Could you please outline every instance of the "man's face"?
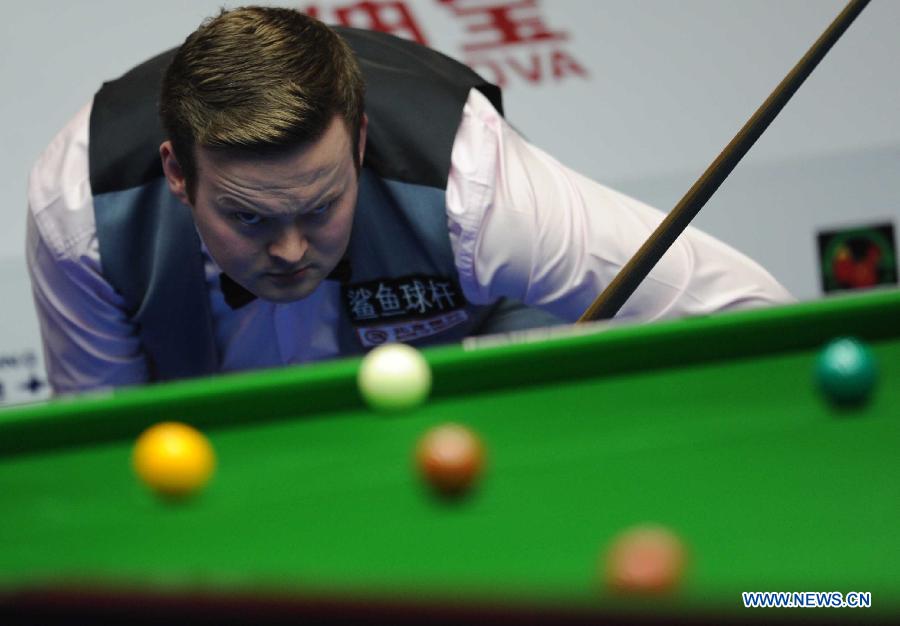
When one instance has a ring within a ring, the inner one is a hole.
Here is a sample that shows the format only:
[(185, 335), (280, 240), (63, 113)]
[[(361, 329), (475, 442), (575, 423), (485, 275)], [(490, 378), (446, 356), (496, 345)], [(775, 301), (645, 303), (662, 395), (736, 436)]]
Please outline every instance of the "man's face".
[[(310, 295), (340, 261), (348, 246), (358, 190), (358, 176), (354, 161), (351, 138), (342, 119), (337, 115), (319, 140), (284, 156), (257, 158), (235, 157), (197, 147), (197, 183), (194, 203), (190, 203), (197, 228), (213, 259), (226, 274), (256, 296), (274, 302), (293, 302)], [(171, 190), (187, 203), (186, 193), (178, 185), (180, 170), (176, 162), (167, 164), (166, 144), (162, 144), (161, 153)], [(360, 156), (365, 146), (365, 121), (361, 129)]]

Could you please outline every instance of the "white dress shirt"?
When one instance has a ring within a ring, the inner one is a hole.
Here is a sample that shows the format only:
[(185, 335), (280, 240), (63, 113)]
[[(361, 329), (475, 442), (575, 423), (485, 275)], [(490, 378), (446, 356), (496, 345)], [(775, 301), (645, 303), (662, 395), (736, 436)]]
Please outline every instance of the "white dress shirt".
[[(508, 296), (545, 309), (574, 322), (609, 283), (665, 216), (660, 212), (570, 170), (517, 134), (479, 91), (470, 92), (453, 146), (446, 198), (449, 234), (462, 289), (471, 303), (484, 305)], [(60, 393), (146, 382), (148, 374), (137, 329), (124, 311), (124, 301), (102, 275), (88, 170), (88, 135), (90, 104), (86, 105), (54, 139), (32, 169), (28, 190), (27, 258), (42, 336), (49, 380), (55, 392)], [(617, 318), (644, 321), (792, 301), (787, 291), (754, 261), (697, 229), (687, 228), (621, 310)], [(281, 305), (258, 299), (234, 311), (225, 302), (219, 284), (219, 269), (203, 245), (206, 278), (222, 372), (315, 361), (338, 356), (339, 283), (325, 280), (307, 299)]]

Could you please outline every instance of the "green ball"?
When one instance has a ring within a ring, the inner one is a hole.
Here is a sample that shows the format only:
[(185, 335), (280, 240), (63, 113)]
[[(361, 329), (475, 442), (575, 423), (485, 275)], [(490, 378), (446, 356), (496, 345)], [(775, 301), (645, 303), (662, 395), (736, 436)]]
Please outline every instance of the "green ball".
[(840, 406), (861, 405), (869, 399), (877, 381), (877, 371), (874, 357), (869, 349), (860, 341), (851, 337), (844, 337), (832, 340), (821, 352), (817, 360), (815, 376), (819, 388), (832, 403)]

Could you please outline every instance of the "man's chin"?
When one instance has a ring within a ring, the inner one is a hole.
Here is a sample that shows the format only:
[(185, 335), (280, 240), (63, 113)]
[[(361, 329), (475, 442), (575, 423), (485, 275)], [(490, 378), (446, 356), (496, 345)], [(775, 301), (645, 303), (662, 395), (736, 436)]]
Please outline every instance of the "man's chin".
[(312, 294), (322, 281), (310, 279), (312, 277), (306, 277), (293, 284), (276, 284), (280, 281), (265, 281), (260, 284), (256, 295), (260, 298), (267, 301), (279, 304), (283, 304), (297, 301), (305, 298)]

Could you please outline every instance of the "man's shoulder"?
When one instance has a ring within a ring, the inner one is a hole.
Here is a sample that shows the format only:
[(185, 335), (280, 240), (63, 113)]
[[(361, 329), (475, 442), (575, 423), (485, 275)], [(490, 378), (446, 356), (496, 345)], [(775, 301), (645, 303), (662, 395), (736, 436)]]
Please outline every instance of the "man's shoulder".
[(366, 147), (365, 164), (381, 177), (445, 190), (450, 166), (450, 155), (466, 102), (472, 89), (477, 89), (489, 99), (497, 111), (502, 111), (500, 91), (464, 64), (430, 48), (388, 34), (336, 26), (335, 31), (345, 39), (356, 54), (366, 85), (366, 111), (369, 121)]
[(63, 259), (78, 256), (95, 235), (95, 228), (89, 169), (89, 127), (92, 105), (91, 101), (82, 107), (56, 135), (37, 159), (30, 172), (28, 184), (28, 205), (31, 216), (46, 246), (56, 259)]
[(104, 83), (95, 96), (90, 119), (90, 180), (95, 195), (137, 187), (163, 175), (158, 150), (165, 137), (158, 111), (159, 94), (164, 74), (176, 50), (170, 49), (132, 68), (117, 78)]
[(350, 45), (356, 55), (367, 84), (367, 92), (384, 90), (391, 94), (407, 83), (411, 88), (405, 96), (415, 99), (420, 104), (430, 104), (429, 99), (464, 98), (471, 88), (477, 88), (485, 94), (499, 112), (503, 112), (501, 90), (487, 81), (466, 64), (435, 49), (388, 33), (342, 26), (333, 26), (334, 30)]

